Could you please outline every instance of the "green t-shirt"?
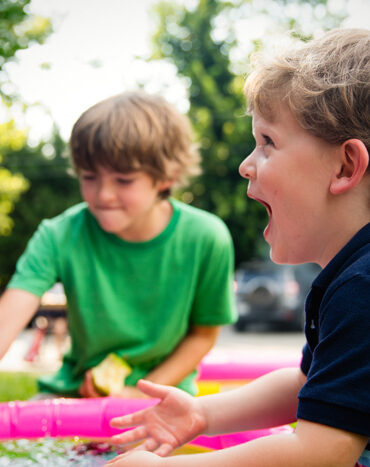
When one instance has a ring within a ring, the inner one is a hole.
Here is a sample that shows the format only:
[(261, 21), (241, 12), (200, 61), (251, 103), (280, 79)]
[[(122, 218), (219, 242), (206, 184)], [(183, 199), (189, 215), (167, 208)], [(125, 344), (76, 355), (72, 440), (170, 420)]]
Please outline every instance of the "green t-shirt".
[[(69, 331), (71, 338), (71, 350), (64, 356), (62, 368), (54, 375), (42, 378), (39, 382), (40, 390), (62, 394), (76, 396), (86, 370), (98, 364), (111, 352), (123, 357), (134, 370), (126, 379), (126, 384), (133, 385), (167, 357), (186, 335), (191, 325), (222, 325), (235, 320), (234, 298), (232, 288), (234, 255), (231, 237), (225, 225), (218, 217), (170, 198), (173, 209), (171, 220), (163, 232), (153, 239), (145, 242), (128, 242), (102, 230), (84, 202), (74, 206), (55, 218), (43, 221), (29, 242), (25, 251), (17, 263), (16, 272), (7, 287), (22, 289), (41, 297), (58, 280), (63, 284), (67, 300)], [(195, 393), (194, 372), (179, 384), (182, 389)]]

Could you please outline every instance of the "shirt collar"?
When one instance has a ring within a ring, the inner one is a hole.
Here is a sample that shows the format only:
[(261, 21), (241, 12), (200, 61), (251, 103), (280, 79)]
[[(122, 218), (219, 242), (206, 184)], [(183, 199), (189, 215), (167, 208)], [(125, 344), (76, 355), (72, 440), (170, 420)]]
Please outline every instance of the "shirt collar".
[(320, 273), (313, 282), (312, 287), (327, 288), (334, 278), (340, 274), (349, 261), (351, 262), (355, 259), (352, 258), (362, 247), (370, 243), (370, 223), (368, 223), (357, 232), (352, 238), (334, 257)]

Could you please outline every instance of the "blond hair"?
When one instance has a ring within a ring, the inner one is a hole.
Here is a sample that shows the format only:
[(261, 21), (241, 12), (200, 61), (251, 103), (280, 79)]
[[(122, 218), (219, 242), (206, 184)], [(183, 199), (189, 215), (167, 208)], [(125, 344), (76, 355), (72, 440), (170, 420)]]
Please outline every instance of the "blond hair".
[(122, 173), (139, 170), (148, 173), (155, 180), (175, 180), (177, 185), (185, 184), (189, 177), (200, 173), (199, 165), (200, 159), (197, 149), (193, 142), (193, 136), (190, 121), (163, 98), (138, 91), (122, 93), (104, 100), (91, 107), (82, 114), (73, 127), (70, 144), (73, 162), (77, 171), (82, 169), (96, 171), (99, 166)]
[(287, 105), (302, 127), (312, 134), (330, 143), (340, 144), (349, 139), (354, 138), (362, 140), (370, 154), (370, 96), (369, 87), (370, 65), (370, 31), (358, 29), (337, 29), (325, 34), (319, 39), (313, 40), (298, 48), (294, 48), (269, 59), (257, 59), (254, 70), (247, 79), (245, 89), (249, 112), (255, 110), (269, 120), (274, 120), (277, 106), (282, 103)]

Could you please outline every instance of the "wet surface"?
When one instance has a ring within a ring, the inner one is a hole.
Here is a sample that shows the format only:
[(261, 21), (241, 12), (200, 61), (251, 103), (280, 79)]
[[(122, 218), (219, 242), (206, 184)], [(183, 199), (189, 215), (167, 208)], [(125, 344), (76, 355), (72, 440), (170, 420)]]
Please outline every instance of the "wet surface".
[(40, 440), (30, 440), (22, 439), (0, 443), (0, 466), (23, 467), (31, 466), (52, 467), (78, 466), (85, 467), (98, 467), (102, 466), (109, 460), (117, 455), (117, 451), (106, 443), (99, 443), (85, 442), (77, 440), (59, 440), (48, 438), (44, 438)]
[[(30, 440), (22, 439), (0, 443), (0, 467), (26, 467), (30, 466), (53, 467), (70, 467), (74, 466), (87, 467), (100, 467), (106, 464), (107, 461), (113, 458), (121, 452), (119, 448), (112, 446), (106, 442), (102, 441), (91, 441), (81, 440), (77, 438), (73, 440), (61, 440), (49, 438), (45, 438), (37, 440)], [(202, 447), (186, 445), (175, 451), (172, 455), (185, 454), (192, 454), (208, 451)]]

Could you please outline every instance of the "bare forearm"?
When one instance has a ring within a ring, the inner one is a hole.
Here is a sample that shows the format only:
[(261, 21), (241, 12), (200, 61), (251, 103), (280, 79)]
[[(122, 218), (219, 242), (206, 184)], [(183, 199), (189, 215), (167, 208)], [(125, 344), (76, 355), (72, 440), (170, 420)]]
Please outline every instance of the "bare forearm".
[(238, 389), (214, 395), (201, 397), (199, 401), (207, 419), (207, 434), (212, 434), (264, 428), (281, 425), (295, 421), (298, 400), (297, 395), (299, 390), (304, 383), (305, 377), (298, 368), (288, 368), (272, 372)]
[(4, 292), (0, 300), (0, 359), (4, 356), (13, 341), (30, 320), (37, 309), (40, 302), (39, 298), (28, 292), (16, 289), (9, 289)]
[[(309, 464), (299, 464), (293, 454), (291, 447), (294, 444), (293, 435), (279, 435), (272, 439), (271, 437), (258, 440), (231, 448), (219, 450), (204, 454), (187, 455), (175, 456), (164, 459), (160, 463), (160, 467), (191, 467), (195, 466), (200, 467), (271, 467), (293, 467), (306, 466)], [(309, 463), (310, 467), (314, 467), (316, 465)], [(286, 451), (286, 455), (281, 454)], [(318, 464), (322, 467), (324, 464)]]
[(179, 383), (196, 368), (202, 359), (209, 351), (213, 346), (217, 338), (219, 331), (219, 327), (216, 326), (212, 327), (196, 327), (194, 331), (185, 337), (172, 354), (161, 364), (146, 376), (146, 379), (155, 383), (175, 386)]
[(268, 436), (231, 448), (204, 454), (189, 455), (169, 457), (160, 462), (161, 467), (206, 467), (308, 467), (333, 467), (352, 467), (360, 455), (366, 444), (366, 438), (325, 426), (304, 422), (305, 427), (302, 434), (297, 433)]

